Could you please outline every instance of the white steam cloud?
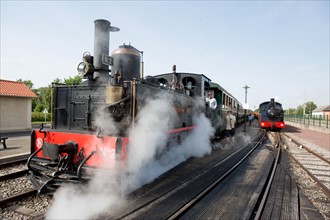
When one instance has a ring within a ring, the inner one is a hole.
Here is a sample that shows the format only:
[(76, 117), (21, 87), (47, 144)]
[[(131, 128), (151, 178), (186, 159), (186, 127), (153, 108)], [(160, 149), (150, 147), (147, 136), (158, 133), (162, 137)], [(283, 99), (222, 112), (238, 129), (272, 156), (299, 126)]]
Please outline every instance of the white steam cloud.
[(160, 96), (156, 99), (148, 101), (143, 109), (139, 113), (135, 127), (130, 133), (130, 142), (128, 146), (128, 172), (132, 172), (135, 173), (141, 169), (147, 163), (154, 158), (157, 152), (161, 152), (166, 147), (167, 137), (166, 132), (172, 128), (176, 117), (176, 113), (173, 107), (171, 102), (167, 101), (169, 99), (165, 96)]
[[(46, 215), (46, 219), (89, 219), (99, 213), (110, 213), (114, 211), (119, 207), (125, 204), (125, 200), (122, 196), (121, 192), (128, 193), (143, 185), (152, 181), (160, 175), (190, 157), (200, 157), (211, 153), (212, 149), (210, 139), (213, 135), (214, 131), (209, 120), (202, 113), (193, 117), (193, 122), (196, 126), (188, 137), (184, 139), (180, 146), (167, 149), (168, 130), (172, 130), (177, 118), (177, 115), (170, 98), (164, 95), (158, 95), (156, 98), (149, 100), (140, 111), (135, 124), (135, 128), (130, 131), (130, 141), (128, 145), (127, 166), (127, 173), (121, 177), (121, 190), (116, 183), (113, 171), (101, 171), (96, 173), (94, 178), (85, 186), (81, 187), (70, 185), (63, 186), (55, 193), (53, 204)], [(104, 121), (104, 117), (100, 122)]]

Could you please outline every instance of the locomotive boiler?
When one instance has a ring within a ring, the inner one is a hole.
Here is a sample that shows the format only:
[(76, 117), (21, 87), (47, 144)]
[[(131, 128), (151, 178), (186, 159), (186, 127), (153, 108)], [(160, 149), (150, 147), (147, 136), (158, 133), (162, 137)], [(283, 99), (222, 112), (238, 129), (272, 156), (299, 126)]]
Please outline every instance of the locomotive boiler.
[(275, 98), (271, 98), (270, 101), (264, 102), (259, 105), (259, 122), (260, 128), (262, 128), (268, 130), (280, 130), (284, 128), (285, 126), (284, 119), (283, 121), (284, 116), (284, 112), (281, 103), (275, 102)]
[(166, 132), (166, 147), (178, 146), (195, 127), (192, 118), (195, 113), (204, 111), (204, 94), (209, 88), (211, 80), (202, 74), (177, 72), (174, 65), (172, 72), (161, 74), (156, 76), (142, 77), (141, 68), (141, 51), (130, 45), (123, 45), (109, 54), (110, 32), (120, 31), (107, 20), (96, 20), (94, 36), (94, 54), (84, 53), (83, 60), (78, 66), (78, 71), (85, 80), (79, 85), (54, 85), (52, 103), (52, 127), (49, 131), (42, 128), (32, 131), (31, 140), (31, 154), (27, 164), (30, 171), (29, 179), (40, 193), (52, 192), (63, 182), (81, 183), (88, 179), (89, 171), (98, 168), (106, 167), (114, 170), (119, 174), (124, 171), (127, 164), (127, 154), (131, 150), (129, 146), (130, 139), (129, 134), (134, 128), (141, 111), (148, 101), (164, 97), (170, 103), (175, 112), (175, 119)]

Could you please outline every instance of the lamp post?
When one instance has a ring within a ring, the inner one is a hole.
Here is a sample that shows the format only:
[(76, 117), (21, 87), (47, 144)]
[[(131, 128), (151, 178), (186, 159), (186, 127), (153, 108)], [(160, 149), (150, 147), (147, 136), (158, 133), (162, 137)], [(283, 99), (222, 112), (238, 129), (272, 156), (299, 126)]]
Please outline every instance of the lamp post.
[[(244, 111), (244, 130), (242, 131), (246, 132), (246, 107), (248, 106), (245, 106)], [(247, 104), (247, 89), (251, 87), (247, 86), (246, 84), (243, 88), (245, 89), (245, 104)]]

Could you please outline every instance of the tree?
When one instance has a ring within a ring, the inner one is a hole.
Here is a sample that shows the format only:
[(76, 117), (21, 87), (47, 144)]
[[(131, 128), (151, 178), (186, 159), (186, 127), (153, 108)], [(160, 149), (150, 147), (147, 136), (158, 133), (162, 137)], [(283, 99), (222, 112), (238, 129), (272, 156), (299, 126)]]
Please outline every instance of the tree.
[(41, 112), (46, 108), (50, 113), (51, 96), (51, 87), (49, 86), (47, 87), (42, 87), (38, 89), (38, 94), (37, 103), (34, 109), (32, 110), (35, 112)]
[(297, 112), (295, 113), (300, 114), (312, 114), (312, 111), (317, 108), (316, 104), (312, 101), (309, 101), (302, 105), (299, 105), (297, 108)]
[(287, 109), (285, 110), (285, 114), (295, 114), (296, 113), (296, 109), (292, 108)]
[(82, 82), (82, 78), (78, 75), (74, 77), (70, 77), (66, 79), (64, 79), (64, 84), (69, 85), (78, 85)]
[(312, 114), (312, 111), (317, 108), (316, 104), (312, 101), (308, 101), (310, 102), (305, 103), (305, 114)]
[[(25, 84), (29, 89), (37, 95), (38, 93), (38, 89), (34, 89), (33, 87), (34, 85), (32, 81), (30, 80), (25, 80), (19, 79), (15, 81), (20, 82), (21, 82)], [(37, 104), (37, 98), (33, 98), (32, 101), (31, 110), (33, 111)]]
[(31, 80), (25, 80), (19, 79), (15, 81), (20, 82), (21, 82), (25, 84), (28, 88), (32, 90), (34, 85)]
[(52, 83), (55, 84), (63, 84), (61, 79), (57, 78), (55, 79), (54, 79)]
[(297, 108), (296, 114), (303, 114), (304, 110), (304, 106), (303, 105), (299, 105)]

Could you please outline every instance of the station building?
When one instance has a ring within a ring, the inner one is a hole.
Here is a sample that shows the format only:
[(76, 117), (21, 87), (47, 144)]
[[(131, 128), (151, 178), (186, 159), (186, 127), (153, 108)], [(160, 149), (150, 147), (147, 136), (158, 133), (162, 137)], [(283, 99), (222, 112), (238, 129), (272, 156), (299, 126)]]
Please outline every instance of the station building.
[(327, 118), (327, 115), (329, 120), (330, 118), (330, 105), (327, 106), (321, 106), (312, 111), (312, 116), (314, 116), (318, 118), (319, 117), (323, 118), (323, 119)]
[(0, 133), (5, 132), (31, 130), (32, 126), (31, 124), (32, 104), (32, 99), (37, 97), (24, 83), (20, 82), (5, 80), (0, 79)]

